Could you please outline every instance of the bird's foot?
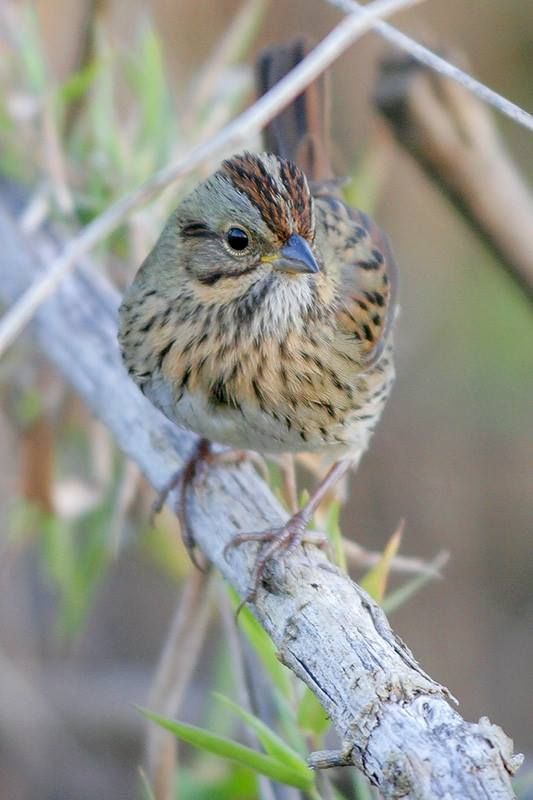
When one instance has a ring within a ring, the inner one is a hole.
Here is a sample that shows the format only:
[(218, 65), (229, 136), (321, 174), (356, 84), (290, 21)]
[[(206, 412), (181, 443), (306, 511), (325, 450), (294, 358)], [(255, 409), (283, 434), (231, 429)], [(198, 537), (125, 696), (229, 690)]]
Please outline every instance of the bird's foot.
[(205, 570), (198, 560), (195, 551), (196, 544), (187, 510), (187, 493), (190, 487), (200, 485), (205, 479), (211, 456), (211, 446), (209, 441), (201, 438), (197, 443), (191, 455), (182, 468), (174, 473), (159, 493), (152, 507), (151, 514), (151, 521), (161, 511), (171, 492), (177, 489), (177, 495), (174, 510), (178, 518), (183, 543), (192, 562), (199, 570)]
[(183, 467), (174, 473), (159, 493), (152, 507), (150, 520), (162, 510), (171, 492), (177, 490), (177, 498), (174, 510), (179, 520), (183, 543), (193, 564), (199, 569), (205, 570), (198, 560), (195, 551), (196, 544), (187, 508), (187, 493), (191, 487), (197, 489), (204, 483), (210, 466), (217, 464), (239, 464), (250, 460), (262, 473), (268, 480), (268, 468), (263, 458), (254, 452), (242, 450), (231, 450), (213, 453), (209, 439), (199, 439), (191, 455)]
[(323, 533), (306, 530), (311, 518), (305, 507), (290, 518), (284, 526), (259, 532), (244, 533), (233, 536), (224, 549), (225, 556), (229, 549), (240, 545), (246, 542), (259, 542), (260, 548), (254, 566), (251, 583), (248, 591), (236, 611), (236, 617), (244, 605), (249, 602), (254, 602), (266, 568), (269, 562), (283, 553), (286, 557), (294, 552), (301, 543), (309, 543), (319, 547), (325, 547), (328, 543), (327, 537)]
[(261, 545), (254, 566), (250, 588), (236, 611), (236, 616), (246, 603), (254, 601), (268, 562), (281, 553), (288, 555), (294, 551), (298, 545), (304, 542), (313, 544), (320, 547), (326, 546), (328, 542), (326, 535), (316, 532), (310, 532), (306, 530), (321, 502), (335, 483), (345, 474), (351, 463), (347, 458), (335, 463), (323, 478), (314, 490), (305, 506), (295, 513), (282, 528), (269, 529), (258, 533), (248, 533), (238, 534), (231, 539), (224, 549), (225, 556), (229, 549), (246, 542), (255, 541)]

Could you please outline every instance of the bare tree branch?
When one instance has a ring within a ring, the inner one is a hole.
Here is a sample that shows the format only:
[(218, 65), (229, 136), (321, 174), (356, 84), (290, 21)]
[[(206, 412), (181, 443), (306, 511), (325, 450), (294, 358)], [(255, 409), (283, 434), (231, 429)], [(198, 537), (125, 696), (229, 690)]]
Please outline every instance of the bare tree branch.
[[(391, 629), (382, 611), (359, 586), (337, 570), (317, 548), (305, 547), (268, 569), (253, 610), (278, 647), (280, 659), (311, 688), (324, 706), (342, 741), (341, 753), (321, 755), (321, 765), (340, 763), (357, 765), (378, 788), (385, 800), (401, 797), (413, 800), (437, 800), (451, 797), (466, 800), (508, 800), (514, 796), (509, 779), (522, 761), (512, 754), (512, 743), (501, 730), (485, 719), (469, 724), (448, 704), (449, 693), (422, 670), (411, 653)], [(117, 293), (91, 267), (79, 267), (40, 308), (34, 318), (34, 332), (41, 348), (114, 435), (118, 444), (137, 464), (155, 488), (160, 489), (191, 451), (195, 438), (170, 423), (147, 401), (127, 377), (121, 363), (116, 340)], [(199, 547), (242, 596), (248, 591), (257, 547), (252, 543), (231, 550), (226, 560), (223, 549), (233, 535), (246, 530), (257, 530), (283, 523), (288, 516), (249, 465), (212, 467), (203, 486), (189, 497), (189, 511)], [(29, 245), (8, 213), (0, 209), (0, 297), (11, 304), (56, 257), (63, 244), (49, 234), (41, 234)]]
[(37, 309), (57, 288), (63, 279), (89, 251), (124, 221), (133, 210), (147, 202), (167, 186), (188, 174), (205, 162), (219, 157), (228, 150), (237, 150), (249, 141), (278, 113), (352, 44), (368, 30), (376, 18), (390, 15), (402, 9), (420, 3), (424, 0), (376, 0), (363, 11), (346, 17), (289, 73), (274, 87), (212, 138), (196, 146), (176, 163), (163, 168), (136, 190), (118, 200), (84, 228), (52, 261), (46, 274), (42, 275), (29, 287), (0, 322), (0, 356), (28, 323)]
[(381, 76), (375, 94), (375, 104), (391, 125), (398, 140), (422, 167), (480, 235), (528, 297), (533, 301), (533, 246), (532, 241), (533, 195), (506, 149), (499, 135), (489, 110), (463, 87), (420, 66), (411, 57), (394, 56), (383, 62)]

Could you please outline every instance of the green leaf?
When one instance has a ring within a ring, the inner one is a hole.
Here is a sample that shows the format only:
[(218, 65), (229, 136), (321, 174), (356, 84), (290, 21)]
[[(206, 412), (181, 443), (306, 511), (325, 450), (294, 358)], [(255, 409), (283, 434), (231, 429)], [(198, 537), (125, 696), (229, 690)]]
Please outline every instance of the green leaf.
[(87, 92), (93, 83), (96, 77), (103, 66), (103, 62), (98, 59), (94, 59), (67, 79), (57, 90), (58, 97), (63, 103), (68, 104), (80, 100)]
[(367, 591), (376, 602), (381, 603), (384, 597), (392, 561), (398, 551), (400, 544), (404, 526), (403, 521), (398, 528), (393, 534), (389, 540), (384, 550), (380, 560), (365, 576), (361, 582), (361, 586)]
[(309, 789), (313, 785), (314, 779), (312, 770), (308, 767), (306, 772), (289, 767), (270, 756), (263, 754), (234, 741), (193, 725), (167, 719), (140, 708), (141, 713), (182, 740), (205, 751), (233, 761), (276, 781), (305, 790)]
[(214, 696), (221, 702), (225, 704), (254, 730), (267, 753), (281, 762), (301, 771), (306, 775), (309, 769), (303, 758), (294, 750), (288, 745), (260, 719), (247, 711), (224, 695), (214, 692)]
[(28, 427), (37, 421), (42, 414), (43, 408), (42, 396), (40, 392), (33, 388), (29, 388), (26, 390), (18, 393), (16, 405), (14, 405), (14, 415), (18, 423), (23, 427)]
[(24, 68), (30, 89), (37, 94), (42, 94), (46, 90), (47, 82), (47, 68), (43, 53), (37, 12), (32, 6), (26, 5), (21, 16), (23, 25), (17, 26), (16, 32), (19, 58)]
[(382, 136), (372, 138), (353, 164), (349, 172), (350, 181), (343, 189), (343, 196), (348, 205), (365, 208), (368, 213), (372, 214), (382, 194), (384, 182), (384, 176), (387, 170), (388, 150), (388, 144)]
[[(142, 66), (138, 75), (138, 98), (140, 106), (141, 120), (140, 142), (150, 142), (154, 144), (159, 144), (162, 134), (161, 123), (165, 118), (168, 107), (163, 62), (160, 42), (153, 30), (149, 29), (144, 33), (141, 45), (141, 57), (139, 62)], [(167, 119), (167, 124), (171, 121)]]
[(197, 769), (189, 769), (181, 765), (178, 774), (177, 796), (182, 800), (252, 800), (257, 797), (257, 774), (247, 768), (231, 764), (227, 775), (209, 780), (200, 780)]
[(116, 59), (103, 31), (97, 27), (95, 35), (97, 58), (105, 63), (105, 68), (99, 71), (95, 80), (90, 104), (88, 104), (91, 139), (93, 143), (93, 148), (98, 154), (98, 177), (106, 183), (111, 177), (111, 167), (118, 171), (122, 169), (122, 152), (120, 144), (120, 139), (123, 132), (117, 121), (115, 74)]
[(308, 746), (305, 737), (305, 733), (298, 724), (294, 707), (294, 701), (290, 701), (283, 697), (280, 692), (274, 689), (273, 696), (276, 706), (278, 716), (280, 731), (285, 741), (297, 752), (303, 755), (308, 752)]
[(333, 548), (334, 554), (334, 559), (343, 572), (347, 572), (347, 567), (339, 521), (341, 506), (340, 500), (333, 500), (328, 509), (325, 528)]
[[(268, 635), (248, 608), (244, 606), (239, 615), (238, 621), (245, 635), (265, 667), (274, 684), (285, 698), (290, 698), (292, 694), (292, 681), (290, 671), (278, 660), (276, 647)], [(233, 607), (237, 608), (240, 602), (239, 596), (230, 586), (228, 590)]]
[(330, 727), (330, 721), (322, 705), (313, 692), (307, 686), (301, 701), (298, 712), (298, 721), (301, 728), (316, 735), (322, 735)]

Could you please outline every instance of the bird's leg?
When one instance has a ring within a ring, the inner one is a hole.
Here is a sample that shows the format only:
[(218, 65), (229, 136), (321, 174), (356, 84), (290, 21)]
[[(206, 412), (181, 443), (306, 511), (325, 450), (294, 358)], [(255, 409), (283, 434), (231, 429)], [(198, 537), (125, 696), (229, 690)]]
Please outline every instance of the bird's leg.
[(255, 541), (262, 545), (256, 560), (250, 588), (239, 609), (246, 603), (254, 600), (267, 564), (274, 557), (282, 552), (289, 554), (295, 550), (298, 545), (305, 541), (322, 547), (327, 543), (327, 539), (321, 534), (306, 533), (306, 529), (318, 507), (328, 492), (333, 486), (345, 473), (352, 463), (348, 458), (335, 463), (316, 487), (306, 504), (290, 518), (284, 526), (270, 529), (260, 532), (239, 534), (233, 537), (225, 548), (225, 553), (230, 548), (246, 542)]
[(212, 452), (210, 440), (200, 438), (191, 455), (182, 468), (173, 474), (160, 492), (152, 507), (152, 518), (161, 511), (171, 492), (178, 489), (178, 496), (175, 511), (179, 521), (182, 539), (191, 560), (198, 569), (202, 569), (194, 552), (195, 540), (187, 509), (187, 494), (190, 487), (194, 485), (200, 485), (205, 479), (209, 465), (221, 463), (226, 464), (238, 464), (250, 459), (268, 480), (268, 468), (264, 460), (258, 454), (243, 450), (231, 450), (220, 452)]
[(203, 570), (197, 559), (194, 551), (195, 541), (187, 510), (187, 492), (190, 486), (205, 476), (206, 468), (210, 461), (211, 451), (211, 444), (208, 439), (201, 438), (196, 444), (192, 453), (182, 468), (173, 474), (160, 492), (152, 507), (152, 518), (161, 511), (171, 492), (177, 488), (178, 494), (175, 512), (179, 521), (182, 540), (192, 562), (197, 568)]
[(232, 464), (230, 465), (240, 464), (247, 461), (256, 466), (262, 477), (267, 483), (270, 481), (270, 475), (267, 463), (262, 456), (254, 451), (239, 449), (237, 450), (227, 450), (215, 453), (210, 452), (207, 457), (210, 464)]

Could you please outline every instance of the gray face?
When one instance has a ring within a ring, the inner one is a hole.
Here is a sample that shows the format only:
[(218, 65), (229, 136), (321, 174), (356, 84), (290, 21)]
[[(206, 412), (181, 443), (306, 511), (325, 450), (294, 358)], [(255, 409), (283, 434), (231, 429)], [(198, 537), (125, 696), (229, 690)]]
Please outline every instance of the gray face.
[(237, 278), (257, 270), (257, 278), (269, 270), (268, 263), (262, 262), (262, 258), (274, 255), (276, 247), (275, 237), (263, 220), (259, 211), (245, 195), (234, 188), (229, 179), (219, 174), (215, 174), (199, 186), (186, 198), (178, 209), (176, 223), (182, 239), (183, 266), (191, 276), (208, 285), (213, 285), (227, 277)]
[(295, 165), (270, 154), (257, 155), (245, 154), (223, 162), (220, 170), (196, 188), (183, 202), (177, 212), (178, 235), (182, 241), (182, 264), (190, 276), (207, 285), (213, 285), (229, 278), (242, 278), (245, 285), (262, 278), (274, 268), (292, 274), (319, 270), (311, 249), (314, 239), (313, 203), (305, 177)]

